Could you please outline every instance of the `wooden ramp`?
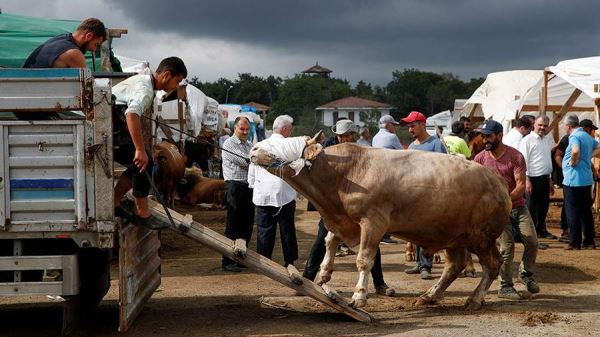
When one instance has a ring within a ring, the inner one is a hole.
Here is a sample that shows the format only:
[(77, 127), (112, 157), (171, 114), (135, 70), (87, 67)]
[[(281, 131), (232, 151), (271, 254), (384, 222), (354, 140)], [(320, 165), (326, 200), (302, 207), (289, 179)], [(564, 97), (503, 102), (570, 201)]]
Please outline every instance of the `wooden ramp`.
[[(301, 276), (297, 269), (292, 266), (287, 269), (281, 265), (251, 250), (247, 250), (242, 240), (233, 241), (193, 220), (191, 215), (184, 215), (169, 209), (170, 214), (174, 221), (176, 227), (171, 229), (181, 234), (197, 241), (211, 249), (232, 259), (284, 285), (310, 297), (324, 304), (361, 322), (370, 322), (374, 319), (364, 310), (351, 307), (344, 298), (325, 285), (321, 287), (309, 280)], [(153, 214), (165, 222), (170, 223), (162, 205), (150, 199), (149, 204)], [(132, 204), (122, 205), (128, 212)], [(126, 198), (133, 198), (129, 194)]]

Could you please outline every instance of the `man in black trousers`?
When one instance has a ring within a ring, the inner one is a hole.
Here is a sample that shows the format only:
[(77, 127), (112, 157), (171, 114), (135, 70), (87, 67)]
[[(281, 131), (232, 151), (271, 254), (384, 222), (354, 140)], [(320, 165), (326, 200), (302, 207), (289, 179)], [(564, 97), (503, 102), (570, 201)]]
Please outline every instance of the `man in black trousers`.
[[(227, 209), (227, 214), (225, 236), (230, 239), (235, 240), (240, 238), (245, 240), (248, 245), (252, 234), (254, 219), (254, 206), (252, 202), (252, 190), (248, 184), (249, 153), (253, 145), (247, 141), (250, 128), (250, 122), (246, 117), (240, 116), (234, 121), (234, 135), (226, 140), (223, 145), (222, 157), (223, 173), (225, 184), (225, 201)], [(222, 262), (222, 267), (224, 271), (233, 272), (241, 272), (240, 266), (234, 261), (224, 256)]]

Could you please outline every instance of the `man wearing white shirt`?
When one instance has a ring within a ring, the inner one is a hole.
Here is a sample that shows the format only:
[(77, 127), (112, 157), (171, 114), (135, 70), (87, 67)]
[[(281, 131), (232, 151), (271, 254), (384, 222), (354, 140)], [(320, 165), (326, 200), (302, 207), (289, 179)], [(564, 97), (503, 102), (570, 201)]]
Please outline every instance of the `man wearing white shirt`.
[(379, 121), (379, 126), (380, 130), (374, 137), (372, 141), (372, 146), (375, 148), (400, 149), (404, 149), (398, 137), (395, 132), (397, 127), (400, 123), (396, 121), (391, 115), (383, 115)]
[(503, 137), (502, 142), (506, 145), (514, 148), (518, 150), (521, 142), (524, 137), (530, 134), (531, 130), (532, 124), (530, 120), (527, 116), (523, 116), (516, 120), (515, 126)]
[(526, 193), (527, 205), (533, 219), (538, 237), (556, 239), (556, 237), (548, 232), (545, 222), (549, 205), (549, 198), (554, 192), (553, 186), (550, 177), (552, 170), (552, 161), (551, 150), (554, 144), (551, 138), (546, 134), (550, 119), (546, 116), (540, 116), (535, 120), (534, 127), (534, 131), (522, 139), (519, 150), (524, 156), (526, 165)]
[[(296, 192), (283, 180), (270, 173), (262, 167), (251, 164), (248, 175), (248, 183), (254, 190), (252, 201), (257, 207), (257, 253), (271, 259), (275, 243), (277, 223), (279, 223), (283, 254), (285, 265), (293, 264), (298, 258), (298, 250), (294, 218), (296, 206)], [(277, 138), (286, 138), (290, 136), (292, 131), (293, 118), (287, 115), (281, 115), (276, 118), (273, 124), (273, 133), (270, 139)]]

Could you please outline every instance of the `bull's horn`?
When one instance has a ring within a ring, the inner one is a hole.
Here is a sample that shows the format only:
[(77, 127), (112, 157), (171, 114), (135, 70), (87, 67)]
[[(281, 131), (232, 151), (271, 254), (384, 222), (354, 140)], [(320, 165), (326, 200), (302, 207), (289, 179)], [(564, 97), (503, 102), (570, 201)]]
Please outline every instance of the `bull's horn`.
[(313, 138), (307, 141), (307, 145), (311, 145), (316, 144), (323, 131), (321, 130), (317, 132)]

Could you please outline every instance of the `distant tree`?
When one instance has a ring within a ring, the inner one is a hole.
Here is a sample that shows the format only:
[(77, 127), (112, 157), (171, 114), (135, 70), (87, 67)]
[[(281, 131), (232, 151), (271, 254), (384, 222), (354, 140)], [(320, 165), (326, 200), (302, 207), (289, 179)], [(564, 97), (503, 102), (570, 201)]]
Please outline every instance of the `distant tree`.
[(362, 80), (359, 80), (354, 88), (355, 96), (362, 98), (371, 100), (375, 100), (375, 96), (372, 88), (370, 83), (367, 83)]

